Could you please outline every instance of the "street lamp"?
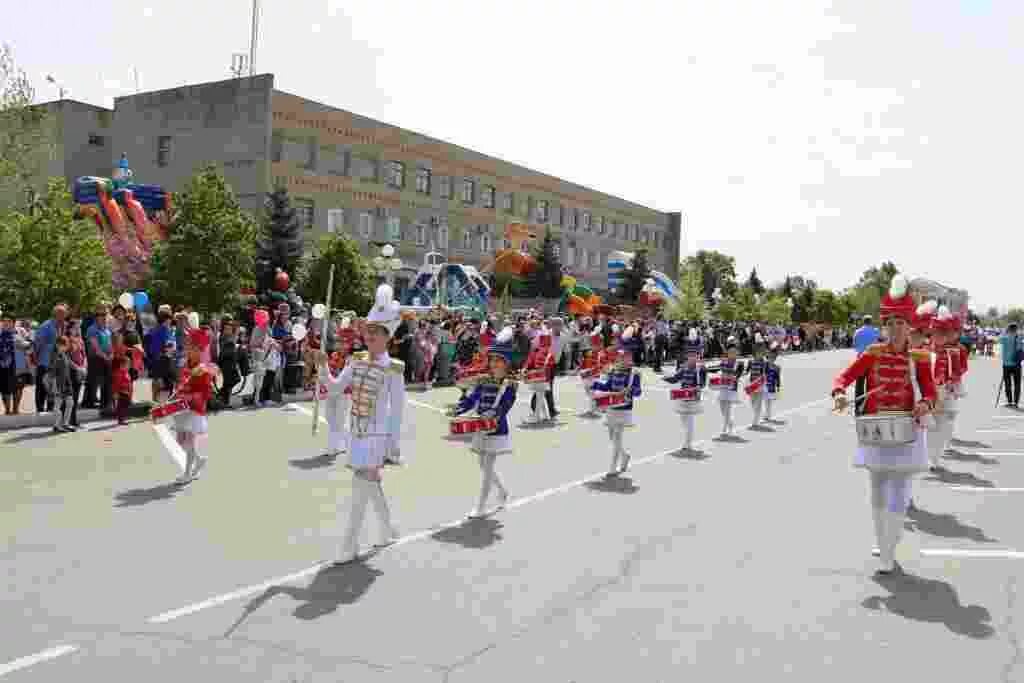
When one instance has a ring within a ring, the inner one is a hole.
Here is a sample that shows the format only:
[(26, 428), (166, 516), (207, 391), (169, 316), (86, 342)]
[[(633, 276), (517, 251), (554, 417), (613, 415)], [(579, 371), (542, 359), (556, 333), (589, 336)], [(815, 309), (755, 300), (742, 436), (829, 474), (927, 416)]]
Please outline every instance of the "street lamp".
[(57, 86), (59, 91), (59, 99), (63, 101), (65, 94), (65, 90), (63, 86), (51, 75), (47, 75), (46, 81)]
[(394, 275), (395, 271), (400, 270), (404, 265), (400, 258), (394, 257), (395, 251), (394, 247), (389, 244), (385, 244), (381, 249), (381, 254), (373, 259), (373, 264), (379, 276), (384, 277), (387, 283), (393, 286)]

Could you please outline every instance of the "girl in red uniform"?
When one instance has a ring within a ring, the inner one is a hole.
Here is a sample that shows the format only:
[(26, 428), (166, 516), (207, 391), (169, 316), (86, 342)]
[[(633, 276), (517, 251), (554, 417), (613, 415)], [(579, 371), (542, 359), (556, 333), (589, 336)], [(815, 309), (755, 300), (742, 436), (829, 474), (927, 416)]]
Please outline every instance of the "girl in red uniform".
[(190, 329), (186, 339), (186, 365), (181, 371), (175, 397), (189, 401), (189, 410), (183, 411), (175, 416), (177, 439), (187, 455), (185, 470), (179, 479), (179, 483), (187, 483), (198, 478), (208, 459), (204, 453), (208, 436), (207, 404), (212, 396), (214, 388), (213, 373), (201, 363), (204, 350), (208, 350), (210, 342), (209, 333), (202, 329)]
[(836, 412), (842, 412), (849, 405), (844, 391), (860, 377), (865, 377), (867, 382), (863, 414), (857, 419), (890, 416), (895, 420), (905, 420), (913, 416), (915, 438), (911, 444), (891, 443), (873, 444), (862, 441), (858, 447), (854, 465), (869, 470), (874, 523), (881, 562), (880, 574), (887, 575), (901, 570), (895, 559), (895, 550), (902, 536), (905, 516), (910, 501), (912, 476), (928, 469), (929, 464), (925, 429), (919, 422), (933, 410), (936, 398), (930, 355), (927, 351), (910, 348), (909, 334), (916, 317), (917, 305), (908, 292), (907, 279), (898, 274), (881, 304), (881, 316), (886, 328), (886, 342), (872, 345), (835, 379), (832, 390)]

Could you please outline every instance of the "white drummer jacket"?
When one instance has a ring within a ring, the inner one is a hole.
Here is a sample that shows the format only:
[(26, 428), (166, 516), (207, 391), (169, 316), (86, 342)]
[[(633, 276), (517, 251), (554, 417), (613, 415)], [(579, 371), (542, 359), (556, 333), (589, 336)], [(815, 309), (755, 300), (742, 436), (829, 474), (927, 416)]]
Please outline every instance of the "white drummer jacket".
[(337, 378), (321, 371), (321, 380), (327, 385), (329, 399), (342, 394), (351, 386), (350, 433), (350, 463), (353, 468), (381, 467), (386, 457), (400, 458), (400, 441), (405, 400), (404, 365), (401, 361), (393, 359), (385, 352), (371, 361), (368, 352), (360, 352), (353, 355)]

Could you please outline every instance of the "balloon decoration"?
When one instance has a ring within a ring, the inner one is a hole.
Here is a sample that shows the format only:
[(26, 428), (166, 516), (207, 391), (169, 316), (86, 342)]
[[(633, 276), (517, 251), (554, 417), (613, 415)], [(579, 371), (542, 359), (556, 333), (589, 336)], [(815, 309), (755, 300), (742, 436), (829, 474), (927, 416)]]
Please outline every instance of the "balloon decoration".
[(290, 277), (287, 272), (280, 271), (275, 275), (274, 282), (274, 289), (279, 292), (284, 292), (288, 290), (290, 285)]
[(254, 322), (257, 327), (265, 330), (269, 322), (269, 314), (267, 310), (259, 309), (253, 313)]
[(647, 278), (638, 298), (638, 303), (645, 306), (657, 306), (664, 303), (664, 298), (653, 279)]
[(297, 323), (293, 325), (291, 333), (292, 338), (299, 342), (301, 342), (307, 336), (308, 332), (306, 327), (301, 323)]
[(124, 292), (119, 296), (118, 301), (119, 304), (126, 309), (134, 308), (134, 298), (130, 292)]
[(325, 317), (326, 313), (326, 306), (321, 303), (317, 303), (312, 307), (311, 314), (314, 319), (321, 320)]
[(141, 311), (149, 304), (149, 300), (148, 296), (146, 292), (138, 291), (133, 294), (133, 297), (135, 309)]
[(561, 282), (564, 292), (562, 300), (558, 308), (574, 315), (593, 315), (595, 306), (603, 304), (603, 299), (594, 293), (590, 287), (578, 283), (577, 279), (567, 275), (562, 278)]

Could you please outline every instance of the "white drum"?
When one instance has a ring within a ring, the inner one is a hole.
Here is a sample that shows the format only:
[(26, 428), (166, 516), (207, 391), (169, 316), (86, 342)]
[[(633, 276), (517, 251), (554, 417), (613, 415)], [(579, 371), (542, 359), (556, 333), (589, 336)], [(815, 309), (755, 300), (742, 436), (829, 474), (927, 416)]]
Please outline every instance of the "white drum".
[(914, 443), (917, 437), (915, 421), (912, 414), (900, 412), (896, 413), (858, 416), (855, 421), (858, 439), (858, 443), (863, 446), (886, 447), (905, 447)]
[(940, 403), (942, 412), (951, 415), (956, 415), (959, 411), (958, 405), (959, 399), (956, 389), (947, 387), (947, 388), (940, 389), (941, 393), (941, 401)]

